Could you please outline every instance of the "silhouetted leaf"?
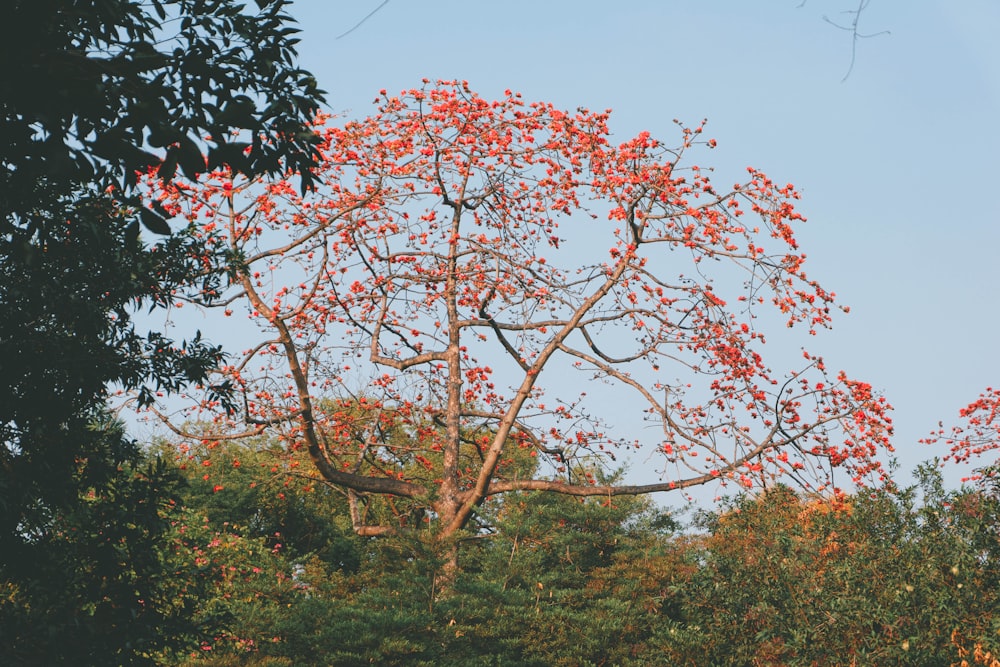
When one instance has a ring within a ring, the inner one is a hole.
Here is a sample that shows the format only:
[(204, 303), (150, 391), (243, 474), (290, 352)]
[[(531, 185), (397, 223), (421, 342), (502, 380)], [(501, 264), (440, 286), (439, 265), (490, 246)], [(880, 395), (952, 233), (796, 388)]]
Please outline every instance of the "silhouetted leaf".
[(140, 218), (144, 227), (151, 232), (160, 235), (171, 235), (171, 229), (167, 221), (151, 210), (146, 208), (140, 208)]

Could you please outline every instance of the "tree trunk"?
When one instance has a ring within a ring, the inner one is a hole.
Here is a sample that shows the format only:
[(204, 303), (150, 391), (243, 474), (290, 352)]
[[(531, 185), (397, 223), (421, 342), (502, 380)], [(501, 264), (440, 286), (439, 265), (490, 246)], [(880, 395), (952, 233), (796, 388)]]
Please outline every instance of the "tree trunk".
[(434, 577), (433, 584), (433, 597), (435, 601), (446, 598), (453, 594), (459, 571), (459, 545), (457, 540), (447, 538), (439, 544), (441, 560)]

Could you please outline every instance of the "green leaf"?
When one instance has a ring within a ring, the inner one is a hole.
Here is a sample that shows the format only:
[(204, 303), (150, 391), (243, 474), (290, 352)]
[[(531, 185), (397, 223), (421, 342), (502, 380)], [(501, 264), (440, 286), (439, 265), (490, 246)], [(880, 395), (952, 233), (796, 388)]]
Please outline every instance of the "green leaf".
[(244, 142), (233, 142), (229, 143), (222, 143), (209, 150), (208, 167), (213, 169), (225, 166), (231, 167), (234, 171), (245, 172), (250, 168), (249, 161), (244, 152), (251, 144)]
[(254, 116), (256, 108), (250, 99), (243, 96), (239, 96), (228, 103), (216, 116), (215, 121), (219, 123), (245, 129), (256, 129), (260, 124)]
[(151, 210), (143, 207), (140, 211), (140, 218), (143, 225), (146, 229), (153, 233), (161, 235), (171, 235), (171, 229), (166, 220), (156, 213)]
[(157, 173), (159, 177), (165, 181), (169, 181), (172, 180), (176, 172), (178, 161), (177, 149), (173, 147), (168, 150), (166, 157), (159, 167)]
[(136, 220), (128, 225), (125, 231), (125, 240), (130, 246), (135, 245), (139, 237), (139, 228), (138, 221)]
[(186, 176), (193, 179), (206, 170), (206, 160), (199, 147), (188, 136), (180, 136), (178, 142), (178, 148), (177, 159)]

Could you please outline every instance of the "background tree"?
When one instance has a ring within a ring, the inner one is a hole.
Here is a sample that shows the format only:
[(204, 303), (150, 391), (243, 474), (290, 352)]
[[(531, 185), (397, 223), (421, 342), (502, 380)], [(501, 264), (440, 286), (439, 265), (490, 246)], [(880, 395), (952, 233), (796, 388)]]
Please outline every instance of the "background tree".
[(772, 664), (842, 664), (853, 660), (861, 664), (952, 664), (957, 656), (953, 640), (995, 649), (997, 612), (995, 561), (997, 554), (997, 496), (974, 490), (946, 491), (936, 468), (928, 465), (917, 470), (918, 485), (895, 492), (862, 493), (832, 500), (799, 495), (781, 486), (756, 498), (741, 498), (703, 524), (709, 530), (698, 570), (681, 592), (692, 655), (708, 655), (719, 665)]
[(434, 550), (418, 531), (367, 540), (350, 534), (350, 512), (342, 492), (300, 473), (309, 463), (306, 452), (276, 452), (265, 439), (230, 442), (208, 439), (165, 449), (188, 482), (175, 528), (180, 561), (192, 561), (177, 577), (211, 582), (207, 595), (200, 600), (195, 618), (205, 625), (199, 646), (181, 664), (410, 664), (578, 664), (608, 659), (632, 665), (662, 617), (649, 610), (669, 606), (654, 599), (666, 585), (662, 577), (678, 577), (677, 558), (667, 558), (674, 522), (650, 511), (646, 500), (627, 498), (613, 505), (600, 498), (583, 499), (536, 492), (517, 492), (495, 499), (482, 509), (492, 521), (492, 538), (468, 541), (462, 577), (449, 597), (437, 600)]
[[(792, 227), (803, 218), (792, 206), (799, 194), (750, 168), (748, 181), (723, 191), (712, 184), (707, 171), (681, 161), (701, 140), (702, 128), (682, 128), (681, 146), (670, 148), (644, 133), (617, 146), (610, 144), (606, 113), (569, 113), (510, 94), (492, 103), (459, 83), (383, 97), (378, 114), (358, 122), (324, 127), (318, 193), (301, 196), (287, 181), (249, 179), (221, 170), (195, 183), (151, 185), (169, 211), (185, 214), (210, 245), (231, 255), (232, 288), (217, 303), (228, 314), (241, 305), (265, 333), (263, 340), (223, 372), (242, 394), (244, 431), (278, 433), (288, 447), (304, 447), (323, 478), (363, 499), (376, 495), (407, 499), (426, 508), (439, 540), (447, 542), (469, 526), (487, 497), (528, 489), (602, 498), (681, 489), (718, 480), (749, 486), (783, 473), (807, 483), (842, 466), (855, 481), (880, 471), (876, 456), (892, 433), (886, 403), (864, 383), (828, 373), (822, 359), (807, 353), (801, 369), (775, 374), (762, 357), (763, 328), (774, 323), (813, 330), (829, 325), (835, 296), (807, 277)], [(643, 449), (662, 458), (665, 481), (638, 485), (601, 484), (593, 477), (594, 461), (618, 449)], [(356, 404), (360, 395), (380, 418), (361, 431), (343, 406)], [(655, 425), (655, 436), (613, 435), (611, 422)], [(524, 451), (544, 462), (529, 476), (515, 464), (514, 451)], [(361, 534), (382, 534), (396, 527), (355, 522)]]
[(309, 464), (306, 452), (274, 451), (275, 443), (206, 440), (177, 449), (175, 463), (189, 481), (175, 518), (175, 587), (209, 583), (192, 617), (200, 623), (199, 648), (167, 662), (186, 664), (478, 664), (572, 665), (583, 664), (842, 664), (844, 660), (909, 664), (949, 664), (997, 650), (997, 497), (986, 490), (945, 491), (933, 466), (918, 470), (920, 484), (910, 489), (832, 497), (798, 492), (781, 485), (733, 500), (684, 529), (667, 513), (652, 508), (642, 497), (583, 498), (537, 491), (519, 491), (497, 496), (482, 507), (493, 529), (489, 539), (468, 539), (463, 547), (462, 573), (448, 597), (436, 596), (435, 551), (419, 530), (370, 540), (351, 535), (350, 512), (342, 492), (299, 473)]
[[(167, 656), (169, 664), (185, 661), (254, 664), (258, 659), (265, 664), (329, 664), (323, 637), (328, 627), (337, 628), (340, 611), (355, 589), (354, 578), (361, 579), (362, 562), (371, 567), (372, 549), (353, 534), (344, 494), (300, 473), (310, 465), (304, 453), (275, 453), (274, 444), (262, 439), (237, 443), (207, 439), (177, 448), (168, 445), (159, 450), (170, 467), (186, 480), (169, 543), (179, 567), (175, 576), (200, 587), (198, 603), (190, 617), (198, 624), (197, 642), (185, 656)], [(268, 659), (291, 661), (268, 663)]]

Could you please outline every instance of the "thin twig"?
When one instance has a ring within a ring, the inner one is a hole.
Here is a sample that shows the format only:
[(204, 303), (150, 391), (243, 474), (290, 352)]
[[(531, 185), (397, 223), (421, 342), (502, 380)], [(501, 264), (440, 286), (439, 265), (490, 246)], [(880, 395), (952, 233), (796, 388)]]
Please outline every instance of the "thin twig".
[(858, 40), (862, 38), (868, 38), (891, 33), (887, 30), (869, 34), (861, 34), (858, 30), (861, 15), (868, 5), (871, 0), (860, 0), (857, 9), (853, 10), (846, 10), (841, 13), (852, 14), (853, 18), (850, 26), (841, 25), (824, 15), (823, 20), (835, 27), (852, 33), (852, 40), (851, 59), (849, 67), (841, 82), (845, 82), (852, 72), (856, 61), (856, 53)]
[(389, 0), (384, 0), (382, 3), (347, 31), (337, 36), (335, 39), (339, 40), (351, 33), (359, 27), (385, 6), (388, 4)]

